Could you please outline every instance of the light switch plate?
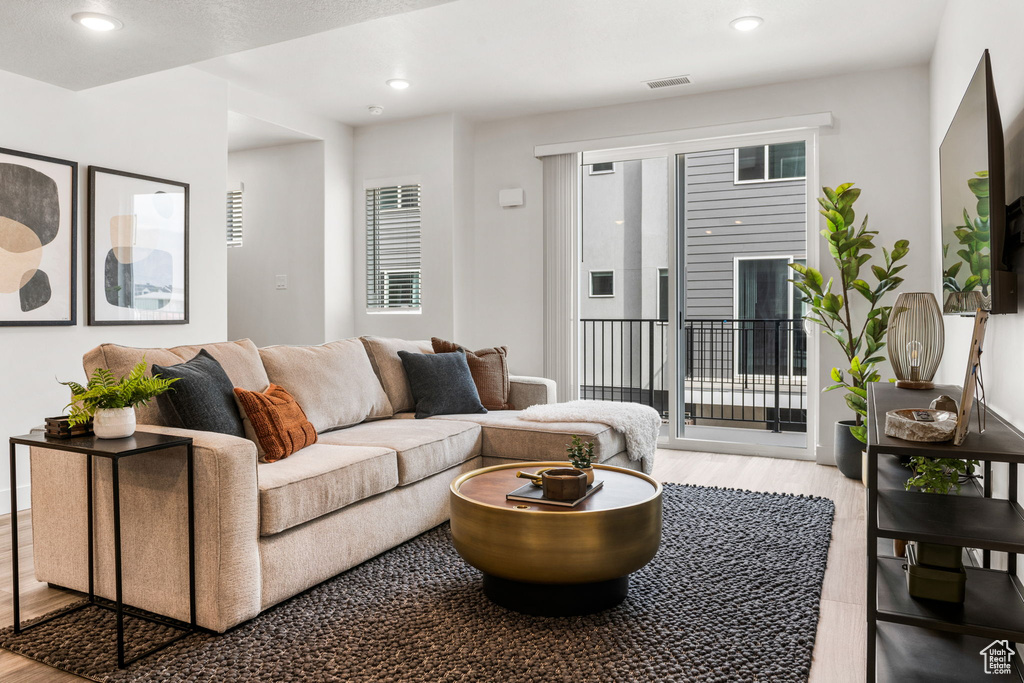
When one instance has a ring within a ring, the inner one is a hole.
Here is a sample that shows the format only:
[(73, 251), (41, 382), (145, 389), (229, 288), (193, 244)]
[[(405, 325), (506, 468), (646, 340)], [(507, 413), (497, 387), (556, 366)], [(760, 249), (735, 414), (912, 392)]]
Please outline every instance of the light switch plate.
[(288, 275), (276, 275), (276, 290), (286, 290), (288, 286)]

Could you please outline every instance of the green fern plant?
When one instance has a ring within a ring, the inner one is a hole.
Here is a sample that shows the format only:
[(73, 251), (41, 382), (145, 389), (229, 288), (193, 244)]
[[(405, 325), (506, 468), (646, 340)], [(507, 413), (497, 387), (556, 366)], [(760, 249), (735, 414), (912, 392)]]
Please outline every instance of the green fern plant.
[(100, 409), (118, 409), (132, 407), (142, 404), (167, 391), (177, 379), (165, 379), (158, 376), (146, 377), (146, 363), (144, 358), (129, 374), (118, 379), (107, 369), (99, 368), (95, 370), (85, 386), (73, 381), (59, 383), (70, 388), (72, 399), (66, 407), (69, 411), (69, 422), (72, 426), (85, 423)]
[(591, 467), (594, 455), (594, 446), (593, 442), (585, 442), (577, 435), (573, 435), (571, 444), (567, 446), (566, 450), (568, 457), (574, 468), (581, 469), (585, 469)]

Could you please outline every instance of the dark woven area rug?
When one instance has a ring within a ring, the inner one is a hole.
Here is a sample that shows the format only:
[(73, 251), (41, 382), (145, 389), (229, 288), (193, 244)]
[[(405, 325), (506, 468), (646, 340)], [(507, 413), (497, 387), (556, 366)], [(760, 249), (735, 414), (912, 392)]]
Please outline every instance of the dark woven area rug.
[[(546, 618), (521, 615), (493, 605), (481, 592), (479, 572), (465, 564), (452, 547), (447, 523), (322, 584), (221, 635), (195, 634), (119, 672), (114, 663), (113, 614), (92, 607), (15, 637), (9, 628), (0, 632), (0, 646), (52, 666), (100, 681), (267, 681), (507, 682), (712, 681), (807, 681), (834, 511), (828, 499), (667, 484), (664, 489), (664, 530), (661, 550), (649, 565), (632, 576), (629, 598), (617, 608), (586, 617)], [(128, 638), (135, 647), (144, 647), (168, 635), (162, 628), (131, 618)]]

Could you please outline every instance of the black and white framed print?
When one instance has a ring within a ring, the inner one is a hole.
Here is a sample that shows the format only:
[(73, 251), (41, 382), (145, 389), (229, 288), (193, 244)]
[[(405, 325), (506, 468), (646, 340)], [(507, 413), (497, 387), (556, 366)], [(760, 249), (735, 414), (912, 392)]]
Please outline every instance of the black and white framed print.
[(0, 148), (0, 326), (75, 325), (77, 312), (76, 284), (77, 250), (77, 198), (78, 166), (75, 162), (7, 149)]
[(106, 325), (188, 324), (189, 307), (188, 233), (189, 229), (189, 184), (103, 168), (89, 166), (88, 273), (89, 325)]

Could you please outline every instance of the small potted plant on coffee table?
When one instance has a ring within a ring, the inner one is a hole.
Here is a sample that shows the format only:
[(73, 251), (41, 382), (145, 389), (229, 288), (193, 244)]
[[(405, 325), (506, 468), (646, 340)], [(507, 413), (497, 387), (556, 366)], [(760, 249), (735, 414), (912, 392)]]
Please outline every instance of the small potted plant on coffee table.
[(134, 408), (167, 391), (177, 379), (163, 379), (158, 376), (150, 377), (145, 376), (146, 364), (143, 360), (129, 374), (119, 379), (115, 378), (109, 370), (100, 368), (95, 370), (85, 386), (73, 381), (59, 382), (71, 389), (72, 399), (69, 405), (69, 422), (72, 426), (86, 422), (92, 417), (94, 421), (93, 428), (96, 437), (111, 439), (128, 437), (134, 433), (136, 426)]
[(585, 472), (587, 476), (587, 485), (593, 484), (594, 480), (594, 473), (592, 465), (594, 453), (594, 446), (593, 442), (585, 442), (577, 435), (573, 435), (571, 444), (569, 444), (566, 450), (569, 460), (574, 468)]

